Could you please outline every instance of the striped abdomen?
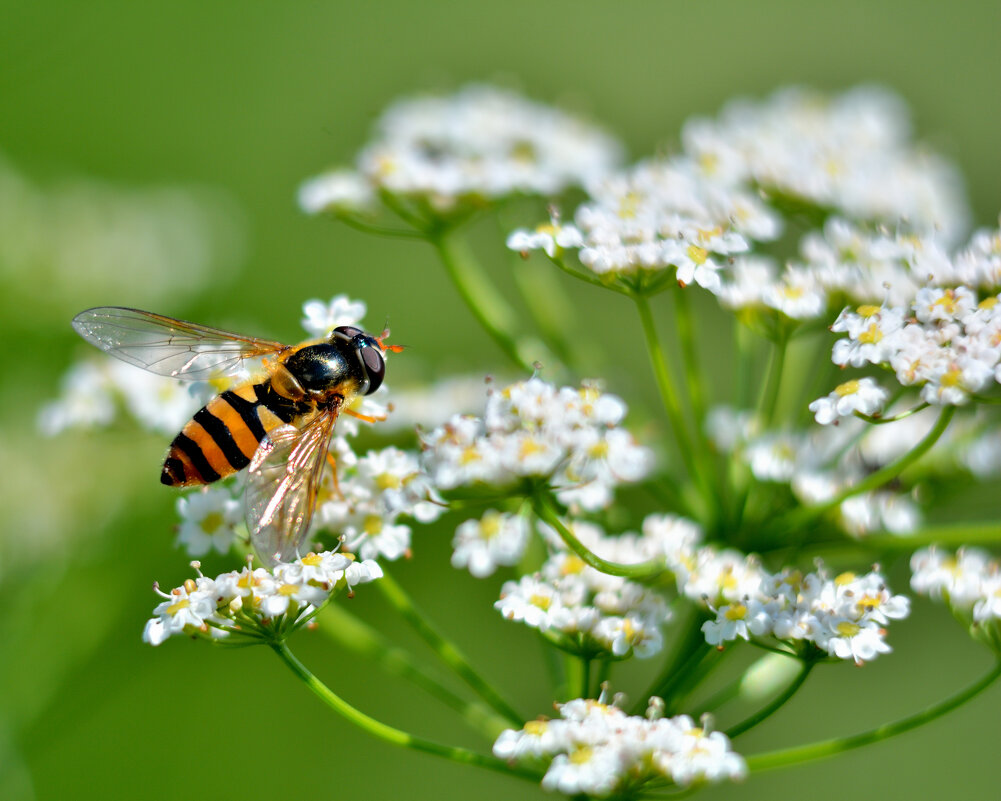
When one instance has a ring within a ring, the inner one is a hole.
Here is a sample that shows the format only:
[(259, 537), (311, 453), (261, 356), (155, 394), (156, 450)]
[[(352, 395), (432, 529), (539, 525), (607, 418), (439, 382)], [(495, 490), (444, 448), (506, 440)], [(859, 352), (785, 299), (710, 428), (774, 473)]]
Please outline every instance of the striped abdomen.
[(247, 467), (267, 432), (312, 410), (314, 404), (292, 401), (275, 393), (269, 381), (257, 384), (245, 384), (220, 394), (198, 411), (175, 438), (162, 468), (161, 483), (171, 486), (189, 486), (211, 483)]

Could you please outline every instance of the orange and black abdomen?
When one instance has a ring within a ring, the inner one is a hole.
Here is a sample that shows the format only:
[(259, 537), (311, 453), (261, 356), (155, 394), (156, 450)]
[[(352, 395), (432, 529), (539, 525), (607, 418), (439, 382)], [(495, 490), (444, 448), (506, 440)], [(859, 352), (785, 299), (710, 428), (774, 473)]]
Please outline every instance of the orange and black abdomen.
[(288, 400), (274, 392), (270, 381), (256, 384), (249, 383), (221, 393), (198, 411), (175, 438), (162, 468), (161, 483), (170, 486), (190, 486), (210, 483), (235, 473), (247, 466), (267, 432), (312, 410), (313, 404)]

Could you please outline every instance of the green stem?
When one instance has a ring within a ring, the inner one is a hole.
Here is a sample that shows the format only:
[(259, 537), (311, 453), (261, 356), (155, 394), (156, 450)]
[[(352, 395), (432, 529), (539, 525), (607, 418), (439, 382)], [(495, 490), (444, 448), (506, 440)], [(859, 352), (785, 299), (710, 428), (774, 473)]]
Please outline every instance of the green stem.
[(549, 259), (562, 271), (575, 278), (598, 288), (611, 290), (617, 293), (625, 295), (630, 295), (629, 291), (614, 282), (603, 281), (599, 276), (591, 272), (573, 268), (566, 264), (561, 254), (557, 254)]
[(580, 657), (581, 667), (579, 694), (578, 698), (590, 698), (591, 660), (584, 656)]
[(735, 353), (736, 364), (735, 362), (736, 406), (737, 410), (749, 409), (751, 402), (751, 386), (752, 364), (754, 352), (752, 341), (752, 333), (750, 328), (738, 319), (734, 321)]
[(533, 359), (524, 352), (518, 338), (515, 316), (500, 294), (480, 268), (468, 248), (448, 230), (439, 230), (429, 233), (429, 240), (435, 248), (452, 282), (469, 309), (482, 327), (515, 365), (529, 372), (534, 372)]
[(902, 536), (887, 534), (869, 536), (849, 544), (857, 546), (871, 547), (877, 550), (897, 550), (912, 551), (918, 548), (936, 544), (953, 547), (964, 545), (1001, 545), (1001, 523), (992, 522), (970, 522), (926, 527)]
[(389, 602), (436, 653), (441, 660), (475, 691), (485, 702), (506, 719), (520, 727), (525, 719), (514, 710), (499, 694), (471, 665), (463, 653), (450, 641), (433, 628), (400, 585), (385, 571), (383, 577), (375, 583)]
[(765, 429), (771, 428), (774, 420), (788, 346), (788, 338), (781, 336), (773, 345), (769, 360), (767, 379), (759, 401), (759, 416)]
[(668, 370), (665, 352), (655, 326), (648, 298), (641, 294), (634, 294), (633, 298), (641, 320), (649, 356), (664, 407), (688, 473), (699, 486), (707, 502), (712, 498), (706, 478), (699, 469), (692, 442), (688, 435), (688, 427), (685, 421), (680, 401), (675, 390), (675, 384)]
[(393, 645), (374, 628), (343, 609), (339, 604), (327, 604), (317, 621), (319, 629), (332, 638), (342, 647), (374, 661), (387, 673), (405, 678), (460, 714), (469, 725), (493, 742), (508, 725), (507, 720), (499, 717), (490, 708), (479, 702), (466, 700), (444, 685), (440, 679), (415, 661), (412, 655), (403, 649)]
[(444, 745), (415, 736), (374, 719), (347, 703), (309, 671), (307, 667), (297, 659), (284, 642), (271, 642), (271, 647), (283, 661), (306, 685), (313, 693), (332, 709), (349, 721), (373, 736), (389, 743), (442, 757), (456, 762), (473, 765), (535, 781), (539, 778), (536, 773), (498, 759), (462, 748)]
[(800, 671), (790, 685), (770, 703), (742, 721), (726, 730), (726, 735), (732, 739), (744, 733), (759, 724), (779, 710), (785, 703), (789, 701), (801, 687), (816, 664), (815, 660), (804, 660), (801, 666)]
[(678, 636), (674, 643), (671, 657), (666, 661), (662, 670), (643, 695), (638, 698), (633, 708), (633, 714), (641, 714), (646, 708), (651, 696), (663, 697), (661, 694), (664, 689), (671, 689), (671, 681), (682, 672), (686, 664), (697, 654), (700, 660), (705, 648), (705, 637), (701, 630), (703, 617), (693, 609), (684, 629)]
[(684, 371), (692, 410), (696, 425), (695, 438), (701, 448), (708, 447), (704, 441), (704, 424), (706, 413), (706, 380), (700, 368), (701, 361), (698, 355), (695, 342), (695, 329), (688, 292), (683, 290), (673, 291), (677, 327), (682, 354)]
[(858, 411), (853, 412), (855, 416), (871, 424), (878, 425), (895, 422), (906, 418), (918, 412), (922, 411), (931, 404), (923, 402), (903, 412), (887, 417), (874, 416), (868, 415)]
[(751, 772), (761, 771), (828, 757), (893, 737), (935, 720), (971, 700), (988, 687), (1001, 676), (1001, 662), (998, 662), (989, 673), (967, 689), (942, 702), (901, 720), (880, 726), (867, 732), (847, 737), (831, 739), (807, 745), (760, 754), (746, 759)]
[(931, 448), (944, 432), (956, 410), (956, 406), (944, 406), (936, 423), (926, 436), (910, 451), (895, 461), (885, 466), (821, 504), (801, 507), (777, 522), (777, 526), (783, 531), (801, 526), (839, 505), (849, 497), (877, 489), (898, 476), (908, 467), (919, 459)]
[(597, 556), (578, 540), (567, 526), (563, 523), (549, 498), (542, 494), (532, 497), (533, 509), (538, 517), (556, 530), (565, 544), (587, 564), (597, 570), (610, 575), (620, 576), (636, 580), (648, 580), (657, 577), (666, 570), (665, 561), (656, 559), (634, 564), (625, 564), (609, 561)]
[(415, 230), (376, 225), (357, 218), (345, 215), (338, 215), (337, 219), (349, 227), (362, 232), (382, 236), (407, 239), (422, 240), (425, 238), (424, 234)]

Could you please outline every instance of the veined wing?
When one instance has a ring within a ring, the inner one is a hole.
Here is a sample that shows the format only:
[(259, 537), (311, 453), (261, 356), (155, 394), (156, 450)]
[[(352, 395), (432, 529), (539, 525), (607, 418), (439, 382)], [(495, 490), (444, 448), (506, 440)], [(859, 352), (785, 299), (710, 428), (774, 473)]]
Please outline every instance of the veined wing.
[(159, 375), (188, 380), (204, 380), (238, 374), (248, 360), (279, 352), (288, 346), (275, 341), (249, 337), (136, 309), (121, 307), (97, 307), (82, 312), (73, 319), (73, 327), (82, 337), (107, 353), (121, 360)]
[(262, 442), (249, 467), (246, 494), (246, 511), (248, 528), (254, 548), (262, 562), (270, 567), (279, 562), (289, 562), (302, 554), (301, 549), (308, 534), (323, 469), (337, 414), (337, 408), (322, 412), (300, 430), (290, 425), (281, 426), (271, 431)]

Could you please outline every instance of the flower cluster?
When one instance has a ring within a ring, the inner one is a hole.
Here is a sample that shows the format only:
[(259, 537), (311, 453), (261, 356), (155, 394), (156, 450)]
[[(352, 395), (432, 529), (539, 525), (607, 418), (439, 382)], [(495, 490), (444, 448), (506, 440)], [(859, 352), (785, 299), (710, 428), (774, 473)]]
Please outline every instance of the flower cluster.
[[(710, 608), (716, 618), (704, 623), (702, 629), (709, 644), (717, 645), (740, 638), (746, 639), (771, 637), (799, 652), (801, 643), (810, 643), (830, 656), (861, 664), (891, 650), (885, 639), (885, 627), (891, 619), (901, 619), (909, 615), (909, 598), (891, 594), (882, 575), (874, 571), (863, 576), (847, 573), (831, 578), (822, 571), (805, 574), (789, 568), (774, 574), (753, 566), (737, 576), (725, 571), (724, 576), (734, 582), (722, 594), (727, 602)], [(719, 560), (719, 555), (704, 550), (701, 558), (710, 563)], [(699, 564), (695, 572), (709, 574), (719, 571), (715, 565), (707, 571)]]
[(575, 250), (581, 263), (598, 275), (611, 277), (676, 268), (676, 278), (682, 285), (693, 282), (713, 290), (720, 285), (719, 271), (729, 255), (749, 250), (749, 238), (770, 239), (778, 233), (778, 221), (762, 201), (753, 195), (713, 192), (684, 161), (657, 162), (652, 160), (589, 185), (590, 198), (576, 210), (573, 223), (562, 224), (557, 217), (534, 230), (517, 230), (508, 237), (508, 248), (523, 253), (539, 249), (554, 257), (561, 250)]
[[(630, 656), (649, 657), (659, 652), (663, 644), (661, 628), (671, 617), (663, 596), (635, 582), (600, 572), (588, 566), (575, 554), (558, 550), (546, 561), (538, 572), (504, 584), (495, 608), (507, 619), (517, 621), (539, 630), (562, 649), (587, 657), (622, 658)], [(577, 521), (572, 526), (573, 534), (592, 551), (605, 558), (627, 561), (640, 561), (640, 554), (633, 537), (608, 538), (596, 525)], [(561, 545), (554, 532), (548, 538)]]
[(0, 263), (3, 267), (4, 292), (9, 302), (6, 314), (28, 325), (51, 324), (53, 317), (38, 312), (47, 306), (63, 314), (83, 297), (122, 297), (138, 304), (159, 303), (202, 294), (207, 286), (231, 275), (244, 247), (241, 221), (230, 197), (205, 187), (183, 186), (126, 186), (86, 177), (66, 177), (54, 182), (38, 182), (0, 154)]
[[(581, 263), (601, 276), (614, 277), (674, 267), (680, 284), (695, 282), (719, 295), (722, 304), (732, 308), (768, 307), (794, 320), (819, 318), (828, 308), (828, 295), (837, 289), (850, 295), (863, 291), (882, 299), (881, 281), (892, 278), (894, 284), (914, 283), (906, 266), (897, 263), (913, 256), (915, 275), (961, 232), (968, 215), (954, 170), (941, 158), (910, 145), (907, 118), (899, 99), (882, 90), (862, 89), (825, 99), (793, 88), (760, 103), (741, 101), (726, 108), (718, 120), (696, 119), (685, 125), (682, 152), (669, 158), (646, 161), (588, 184), (589, 197), (565, 224), (556, 216), (538, 228), (516, 230), (508, 239), (509, 248), (524, 253), (538, 249), (557, 259), (566, 251), (575, 251)], [(881, 231), (870, 236), (847, 219), (832, 218), (827, 227), (829, 241), (816, 246), (817, 234), (807, 234), (802, 243), (803, 261), (780, 270), (772, 261), (757, 255), (744, 255), (753, 242), (770, 242), (782, 233), (781, 207), (791, 200), (815, 209), (834, 210), (848, 218), (903, 226), (896, 237)], [(863, 246), (856, 253), (844, 247), (844, 230), (862, 240), (873, 239), (877, 245), (869, 254)], [(979, 251), (990, 252), (993, 246), (988, 234), (976, 241)], [(839, 256), (833, 266), (822, 257), (833, 248)], [(929, 236), (926, 254), (918, 245)]]
[(208, 401), (219, 390), (206, 382), (184, 383), (143, 371), (122, 362), (105, 359), (100, 361), (85, 360), (73, 365), (62, 378), (60, 397), (42, 406), (37, 419), (39, 429), (48, 436), (54, 436), (68, 429), (87, 429), (110, 424), (122, 409), (146, 429), (163, 434), (176, 434), (198, 408)]
[(510, 487), (527, 478), (543, 479), (556, 489), (560, 502), (592, 511), (609, 505), (616, 485), (643, 479), (652, 468), (652, 452), (636, 443), (628, 431), (618, 427), (627, 409), (622, 401), (590, 384), (558, 388), (538, 378), (532, 378), (489, 393), (483, 418), (457, 416), (423, 437), (425, 467), (435, 486), (444, 491), (471, 485)]
[(495, 742), (493, 750), (496, 757), (523, 764), (545, 766), (546, 772), (542, 782), (543, 788), (569, 795), (585, 794), (597, 798), (637, 790), (648, 782), (667, 781), (683, 787), (699, 782), (715, 782), (743, 779), (748, 770), (742, 757), (731, 750), (729, 740), (724, 734), (697, 726), (689, 716), (661, 717), (654, 699), (646, 717), (630, 716), (614, 706), (588, 699), (575, 699), (559, 706), (560, 718), (551, 720), (543, 718), (526, 723), (522, 730), (505, 730)]
[(913, 145), (907, 111), (901, 99), (883, 88), (861, 87), (830, 98), (801, 88), (782, 89), (763, 101), (743, 99), (730, 102), (716, 119), (694, 119), (685, 124), (682, 135), (684, 149), (715, 181), (725, 184), (747, 184), (818, 207), (839, 209), (854, 218), (886, 221), (892, 225), (903, 219), (922, 230), (938, 230), (953, 239), (964, 229), (968, 215), (957, 170), (935, 154)]
[(954, 288), (926, 287), (919, 290), (913, 303), (906, 307), (864, 305), (852, 310), (846, 309), (833, 324), (832, 331), (847, 333), (847, 337), (835, 342), (832, 358), (837, 365), (858, 367), (871, 363), (892, 369), (900, 385), (920, 387), (922, 401), (936, 405), (963, 405), (1001, 380), (1001, 309), (998, 305), (999, 296), (990, 296), (979, 302), (976, 294), (967, 287)]
[(212, 578), (202, 575), (197, 562), (191, 563), (199, 575), (167, 593), (156, 590), (165, 600), (154, 609), (154, 617), (147, 622), (143, 634), (143, 641), (155, 646), (174, 635), (186, 634), (219, 640), (235, 636), (268, 640), (282, 637), (305, 624), (336, 590), (381, 578), (382, 572), (377, 563), (367, 560), (358, 563), (352, 554), (322, 552), (311, 553), (287, 564), (279, 564), (272, 570), (261, 568), (227, 572)]
[(349, 450), (346, 442), (340, 442), (341, 449), (337, 454), (338, 478), (335, 485), (331, 470), (325, 473), (321, 496), (318, 501), (314, 526), (336, 532), (346, 548), (364, 559), (384, 558), (394, 560), (409, 553), (411, 529), (399, 519), (407, 517), (426, 523), (436, 519), (442, 511), (441, 505), (432, 501), (434, 493), (420, 467), (417, 454), (392, 447), (369, 451), (359, 459)]
[(620, 161), (622, 149), (617, 141), (599, 129), (571, 115), (500, 88), (484, 85), (470, 85), (451, 95), (415, 97), (398, 101), (386, 110), (377, 122), (375, 138), (358, 155), (356, 170), (338, 170), (312, 179), (302, 186), (299, 197), (301, 207), (309, 213), (368, 210), (381, 192), (426, 203), (438, 212), (450, 212), (458, 205), (522, 194), (550, 196), (607, 172)]
[(912, 572), (911, 586), (917, 593), (944, 600), (955, 613), (982, 633), (990, 633), (995, 647), (1001, 648), (1001, 634), (998, 621), (1001, 621), (1001, 564), (986, 552), (976, 548), (962, 548), (954, 554), (935, 547), (917, 550), (911, 557), (910, 565)]

